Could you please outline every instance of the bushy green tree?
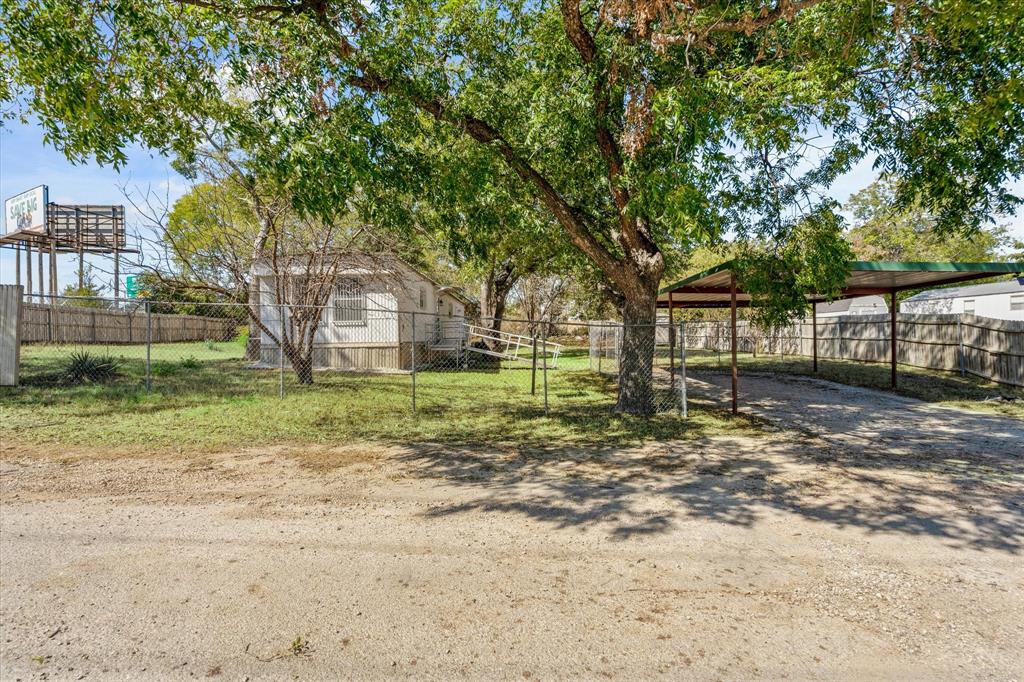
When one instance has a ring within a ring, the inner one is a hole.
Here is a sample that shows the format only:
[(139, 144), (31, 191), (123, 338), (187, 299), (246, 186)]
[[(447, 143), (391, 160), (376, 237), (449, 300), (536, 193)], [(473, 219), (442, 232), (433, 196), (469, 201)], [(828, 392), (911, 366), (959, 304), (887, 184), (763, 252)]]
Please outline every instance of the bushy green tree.
[(179, 277), (166, 277), (157, 272), (149, 271), (136, 275), (136, 283), (137, 291), (136, 300), (150, 303), (151, 312), (165, 314), (202, 315), (214, 317), (235, 316), (242, 322), (245, 316), (236, 309), (215, 304), (223, 303), (223, 298), (200, 282), (196, 281), (190, 282)]
[(1002, 260), (1014, 246), (1015, 242), (1004, 225), (984, 225), (969, 231), (938, 230), (936, 218), (918, 201), (905, 208), (897, 202), (898, 183), (890, 178), (882, 178), (852, 196), (844, 207), (852, 214), (852, 225), (847, 234), (856, 258), (864, 260), (913, 261), (955, 261), (978, 262)]

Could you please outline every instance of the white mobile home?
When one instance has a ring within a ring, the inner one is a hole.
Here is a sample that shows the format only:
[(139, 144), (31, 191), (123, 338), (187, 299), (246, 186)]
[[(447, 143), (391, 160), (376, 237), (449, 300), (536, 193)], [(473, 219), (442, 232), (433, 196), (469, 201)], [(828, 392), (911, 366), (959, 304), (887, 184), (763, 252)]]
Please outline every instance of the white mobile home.
[[(388, 372), (409, 370), (412, 365), (412, 348), (415, 340), (417, 363), (436, 355), (453, 352), (467, 339), (466, 309), (471, 300), (455, 288), (443, 286), (399, 259), (355, 253), (347, 257), (339, 268), (314, 338), (313, 368)], [(262, 267), (259, 275), (261, 295), (261, 318), (268, 327), (275, 330), (281, 323), (274, 276), (269, 267)], [(260, 344), (261, 366), (277, 366), (279, 355), (277, 343), (264, 332)]]
[(1008, 281), (930, 290), (919, 293), (901, 303), (900, 311), (904, 313), (935, 314), (959, 314), (963, 313), (1003, 320), (1024, 320), (1024, 277)]
[(888, 307), (883, 297), (876, 295), (865, 296), (843, 299), (831, 302), (816, 303), (815, 313), (818, 318), (823, 318), (856, 315), (888, 314)]

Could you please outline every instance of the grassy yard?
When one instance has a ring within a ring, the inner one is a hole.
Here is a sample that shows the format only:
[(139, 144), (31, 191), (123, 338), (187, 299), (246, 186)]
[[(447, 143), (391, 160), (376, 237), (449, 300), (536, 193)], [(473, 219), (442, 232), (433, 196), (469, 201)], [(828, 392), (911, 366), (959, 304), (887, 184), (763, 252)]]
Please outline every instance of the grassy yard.
[[(957, 373), (935, 371), (900, 365), (897, 394), (926, 401), (1005, 415), (1024, 419), (1024, 390), (994, 383), (971, 375), (961, 376)], [(844, 384), (887, 391), (890, 391), (890, 366), (886, 364), (819, 359), (818, 373), (814, 374), (811, 358), (789, 356), (785, 357), (760, 355), (756, 357), (748, 353), (741, 353), (736, 360), (740, 371), (812, 376)], [(687, 366), (696, 369), (729, 371), (729, 357), (727, 353), (718, 354), (711, 351), (687, 351)]]
[(317, 372), (313, 386), (298, 386), (290, 372), (285, 373), (285, 398), (279, 398), (279, 372), (247, 368), (241, 342), (160, 344), (152, 348), (152, 391), (145, 391), (145, 346), (92, 347), (88, 350), (119, 357), (118, 376), (106, 384), (67, 385), (61, 381), (62, 370), (75, 346), (30, 346), (23, 348), (21, 388), (0, 390), (5, 442), (37, 445), (56, 444), (130, 449), (197, 450), (270, 444), (335, 443), (358, 440), (394, 442), (513, 443), (537, 447), (576, 444), (616, 445), (654, 439), (696, 438), (714, 434), (755, 431), (756, 423), (747, 418), (732, 418), (716, 406), (696, 404), (687, 421), (669, 413), (646, 420), (614, 415), (614, 386), (609, 380), (587, 371), (587, 349), (566, 349), (558, 368), (548, 372), (550, 414), (544, 415), (542, 375), (538, 372), (536, 394), (531, 396), (531, 372), (528, 363), (511, 362), (502, 370), (424, 371), (417, 373), (417, 415), (412, 413), (412, 378), (407, 374), (370, 375), (339, 372)]

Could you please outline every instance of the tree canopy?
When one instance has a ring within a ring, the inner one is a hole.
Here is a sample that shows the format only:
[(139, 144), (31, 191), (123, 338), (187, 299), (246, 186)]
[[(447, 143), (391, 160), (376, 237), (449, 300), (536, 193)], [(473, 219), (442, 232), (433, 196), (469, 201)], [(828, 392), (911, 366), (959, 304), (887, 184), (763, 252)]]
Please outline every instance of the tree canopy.
[[(666, 3), (655, 0), (455, 0), (439, 3), (422, 0), (3, 0), (3, 66), (9, 75), (0, 95), (18, 99), (44, 124), (47, 140), (74, 160), (93, 153), (100, 162), (123, 163), (125, 145), (138, 142), (188, 159), (216, 133), (247, 153), (247, 166), (287, 187), (298, 209), (327, 216), (346, 204), (358, 187), (367, 194), (364, 208), (386, 218), (394, 196), (415, 196), (436, 178), (430, 165), (443, 156), (470, 169), (501, 164), (509, 198), (539, 204), (614, 297), (626, 322), (652, 321), (656, 292), (666, 269), (697, 247), (735, 241), (746, 271), (744, 286), (771, 309), (785, 311), (806, 306), (803, 291), (835, 287), (849, 254), (836, 205), (819, 191), (869, 153), (898, 182), (893, 193), (899, 207), (924, 206), (940, 231), (972, 229), (1018, 205), (1004, 185), (1024, 170), (1024, 42), (1018, 38), (1024, 10), (1020, 0), (743, 0)], [(620, 408), (642, 412), (650, 384), (623, 382), (627, 374), (649, 375), (651, 334), (628, 331), (624, 337)], [(460, 186), (446, 198), (458, 203), (467, 189)]]
[(951, 232), (937, 229), (937, 220), (917, 202), (906, 208), (899, 207), (896, 198), (896, 184), (892, 179), (882, 178), (852, 196), (844, 207), (852, 214), (852, 225), (847, 234), (855, 255), (860, 260), (924, 261), (960, 261), (977, 262), (1002, 260), (1010, 249), (1023, 249), (1024, 245), (1013, 239), (1004, 225), (986, 225), (970, 231)]

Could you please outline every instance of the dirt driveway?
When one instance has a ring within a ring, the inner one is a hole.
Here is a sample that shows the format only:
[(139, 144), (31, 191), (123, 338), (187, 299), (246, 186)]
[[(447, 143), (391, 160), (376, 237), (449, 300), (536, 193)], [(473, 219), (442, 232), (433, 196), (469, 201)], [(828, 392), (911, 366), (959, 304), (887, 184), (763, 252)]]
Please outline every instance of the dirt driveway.
[(630, 449), (586, 451), (419, 447), (272, 448), (199, 456), (116, 457), (102, 453), (32, 452), (6, 445), (0, 459), (0, 679), (121, 679), (440, 678), (513, 679), (680, 677), (685, 678), (1024, 678), (1024, 501), (1020, 452), (936, 452), (926, 433), (908, 433), (897, 455), (858, 452), (857, 444), (784, 431), (748, 439), (711, 439)]

